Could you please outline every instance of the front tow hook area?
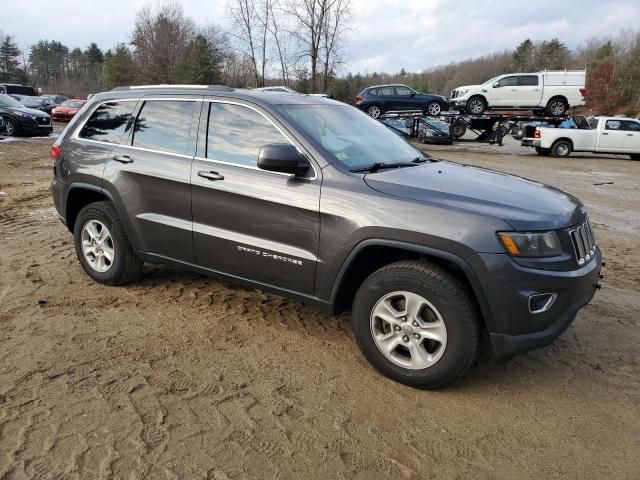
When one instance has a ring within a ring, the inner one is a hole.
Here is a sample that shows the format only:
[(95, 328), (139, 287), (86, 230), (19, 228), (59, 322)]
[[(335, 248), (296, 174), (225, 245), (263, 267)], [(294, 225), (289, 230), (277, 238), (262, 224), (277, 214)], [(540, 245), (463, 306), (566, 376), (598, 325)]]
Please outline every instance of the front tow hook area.
[[(604, 275), (601, 269), (601, 271), (598, 276), (598, 280), (595, 285), (595, 289), (599, 291), (602, 287), (601, 279), (602, 280), (604, 279)], [(606, 265), (604, 261), (602, 261), (601, 264), (601, 268), (604, 268)]]

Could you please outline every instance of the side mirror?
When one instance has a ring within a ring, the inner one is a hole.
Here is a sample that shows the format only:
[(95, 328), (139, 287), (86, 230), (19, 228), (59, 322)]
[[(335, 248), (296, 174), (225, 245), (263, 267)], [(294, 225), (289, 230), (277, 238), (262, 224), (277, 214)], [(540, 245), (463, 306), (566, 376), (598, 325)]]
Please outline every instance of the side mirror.
[(500, 86), (500, 82), (498, 81), (493, 84), (493, 88), (499, 88)]
[(415, 92), (411, 92), (409, 95), (411, 97), (413, 97), (417, 94)]
[(260, 150), (257, 165), (260, 169), (277, 172), (292, 174), (296, 176), (302, 176), (308, 171), (309, 167), (308, 161), (298, 150), (294, 145), (278, 143), (279, 144), (268, 144), (263, 146)]

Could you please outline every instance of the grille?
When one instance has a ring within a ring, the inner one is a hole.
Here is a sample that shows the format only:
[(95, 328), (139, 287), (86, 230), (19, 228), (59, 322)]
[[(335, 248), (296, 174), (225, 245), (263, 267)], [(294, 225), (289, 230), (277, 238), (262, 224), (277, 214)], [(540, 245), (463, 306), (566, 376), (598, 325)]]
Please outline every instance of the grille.
[(453, 90), (451, 93), (451, 94), (450, 98), (453, 99), (457, 98), (457, 94), (458, 94), (457, 90)]
[(589, 219), (576, 228), (570, 231), (570, 234), (576, 255), (578, 265), (583, 265), (591, 260), (595, 256), (596, 248), (595, 238), (589, 221)]

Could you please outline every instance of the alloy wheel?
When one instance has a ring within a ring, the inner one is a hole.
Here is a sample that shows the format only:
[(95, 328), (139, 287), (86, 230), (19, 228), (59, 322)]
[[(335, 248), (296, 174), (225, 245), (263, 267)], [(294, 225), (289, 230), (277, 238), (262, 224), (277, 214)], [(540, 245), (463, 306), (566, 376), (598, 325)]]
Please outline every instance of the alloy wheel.
[(418, 370), (430, 367), (437, 363), (444, 353), (447, 342), (447, 331), (445, 323), (440, 313), (430, 302), (420, 295), (406, 291), (397, 291), (384, 295), (373, 307), (370, 318), (370, 324), (371, 334), (378, 349), (388, 360), (401, 367), (413, 370)]
[(104, 224), (97, 220), (90, 220), (84, 226), (81, 234), (82, 250), (84, 258), (91, 268), (96, 271), (102, 273), (107, 272), (112, 266), (115, 259), (115, 248), (113, 239), (110, 232)]
[(381, 112), (380, 108), (377, 106), (372, 106), (368, 108), (367, 112), (369, 116), (375, 119), (376, 119), (380, 116)]

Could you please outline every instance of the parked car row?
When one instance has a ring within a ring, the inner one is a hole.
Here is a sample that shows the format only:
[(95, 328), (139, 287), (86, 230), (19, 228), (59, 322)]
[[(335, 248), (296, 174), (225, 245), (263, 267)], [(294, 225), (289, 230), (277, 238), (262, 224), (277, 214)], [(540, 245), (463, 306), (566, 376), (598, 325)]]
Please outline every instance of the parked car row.
[(0, 94), (0, 115), (3, 119), (4, 127), (4, 134), (10, 136), (14, 136), (22, 134), (39, 135), (48, 135), (53, 131), (51, 117), (46, 113), (38, 109), (30, 108), (8, 95), (4, 94)]

